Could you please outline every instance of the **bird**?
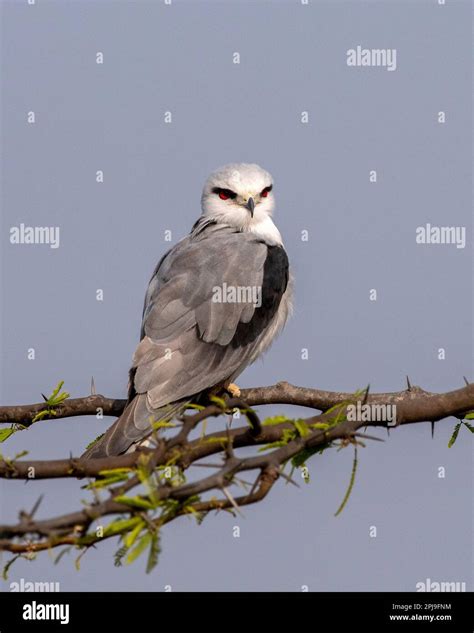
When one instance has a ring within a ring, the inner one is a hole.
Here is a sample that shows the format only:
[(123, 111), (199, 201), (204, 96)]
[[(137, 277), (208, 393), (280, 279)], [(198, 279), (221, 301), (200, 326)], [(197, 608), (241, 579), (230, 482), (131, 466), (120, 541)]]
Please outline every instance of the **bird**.
[(146, 292), (139, 343), (133, 356), (129, 377), (128, 399), (124, 411), (111, 427), (85, 451), (82, 457), (88, 459), (118, 455), (135, 450), (146, 443), (157, 423), (170, 420), (214, 390), (225, 389), (235, 395), (240, 393), (233, 381), (251, 364), (266, 351), (283, 328), (292, 311), (293, 279), (281, 235), (272, 218), (275, 205), (274, 183), (270, 173), (255, 163), (231, 163), (214, 171), (205, 182), (201, 199), (201, 214), (188, 235), (178, 242), (161, 258), (154, 271)]

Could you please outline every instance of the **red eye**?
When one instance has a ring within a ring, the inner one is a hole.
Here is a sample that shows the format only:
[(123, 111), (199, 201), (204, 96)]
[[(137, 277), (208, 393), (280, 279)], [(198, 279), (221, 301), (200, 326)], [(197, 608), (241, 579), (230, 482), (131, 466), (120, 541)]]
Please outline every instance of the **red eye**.
[(237, 195), (236, 193), (229, 189), (215, 187), (212, 191), (213, 193), (218, 195), (219, 196), (221, 200), (235, 199)]
[(260, 197), (266, 198), (271, 190), (272, 190), (272, 185), (270, 185), (262, 190), (260, 195), (262, 196)]

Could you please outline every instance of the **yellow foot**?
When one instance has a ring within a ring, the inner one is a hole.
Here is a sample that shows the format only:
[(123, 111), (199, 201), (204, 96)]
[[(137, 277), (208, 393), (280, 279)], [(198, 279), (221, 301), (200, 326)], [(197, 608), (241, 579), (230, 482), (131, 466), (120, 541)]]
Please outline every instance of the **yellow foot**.
[(227, 392), (233, 397), (237, 398), (241, 396), (241, 391), (239, 387), (235, 384), (234, 383), (230, 383), (226, 388)]

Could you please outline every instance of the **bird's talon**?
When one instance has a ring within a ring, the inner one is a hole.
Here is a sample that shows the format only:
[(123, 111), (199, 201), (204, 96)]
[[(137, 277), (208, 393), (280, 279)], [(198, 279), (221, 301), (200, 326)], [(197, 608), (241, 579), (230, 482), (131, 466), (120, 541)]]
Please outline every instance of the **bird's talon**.
[(239, 387), (235, 384), (231, 383), (225, 388), (232, 397), (237, 398), (241, 396), (241, 391)]

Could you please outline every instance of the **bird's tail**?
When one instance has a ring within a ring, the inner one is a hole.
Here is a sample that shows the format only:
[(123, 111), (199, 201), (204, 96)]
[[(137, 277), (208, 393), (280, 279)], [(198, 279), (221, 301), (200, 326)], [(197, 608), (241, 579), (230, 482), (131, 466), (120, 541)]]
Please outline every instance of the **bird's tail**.
[(181, 401), (167, 405), (153, 411), (148, 410), (146, 399), (146, 394), (138, 394), (127, 405), (122, 414), (108, 430), (85, 451), (81, 457), (82, 459), (99, 458), (121, 454), (134, 449), (136, 444), (150, 435), (153, 429), (153, 424), (160, 421), (168, 420), (183, 410), (187, 401)]

